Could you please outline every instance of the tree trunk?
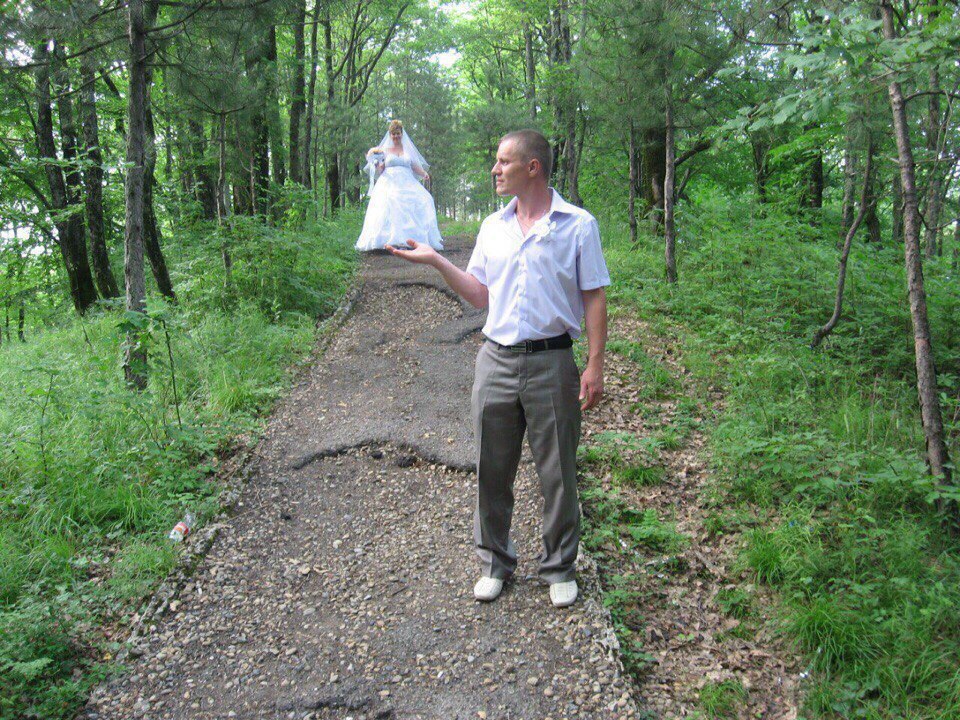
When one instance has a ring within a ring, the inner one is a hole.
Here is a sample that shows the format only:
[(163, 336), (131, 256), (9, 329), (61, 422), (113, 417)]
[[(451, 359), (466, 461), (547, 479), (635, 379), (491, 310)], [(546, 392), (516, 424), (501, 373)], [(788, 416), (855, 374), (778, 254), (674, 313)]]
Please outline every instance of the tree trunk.
[(253, 207), (252, 156), (248, 153), (249, 149), (244, 141), (244, 133), (246, 128), (242, 125), (241, 115), (233, 114), (230, 119), (230, 131), (233, 135), (236, 149), (234, 154), (235, 164), (230, 170), (230, 174), (233, 178), (232, 184), (233, 215), (250, 216), (254, 213)]
[(318, 59), (317, 50), (317, 40), (320, 8), (321, 2), (317, 0), (314, 11), (310, 43), (310, 72), (307, 90), (306, 117), (304, 122), (302, 171), (304, 184), (308, 187), (314, 187), (313, 168), (313, 158), (312, 147), (315, 106), (315, 95)]
[(35, 56), (37, 64), (36, 75), (37, 114), (36, 131), (40, 157), (44, 160), (43, 164), (49, 187), (52, 210), (56, 213), (57, 241), (68, 277), (71, 296), (75, 309), (82, 314), (98, 297), (89, 265), (84, 234), (84, 225), (82, 213), (70, 211), (70, 197), (57, 154), (53, 128), (53, 118), (50, 94), (50, 66), (51, 60), (45, 43), (38, 47)]
[(766, 204), (768, 200), (768, 184), (772, 173), (769, 164), (769, 155), (772, 144), (769, 133), (751, 132), (747, 134), (751, 145), (755, 184), (758, 200), (762, 204)]
[(301, 120), (305, 109), (304, 88), (304, 28), (306, 17), (306, 0), (297, 0), (294, 19), (294, 63), (291, 93), (289, 143), (289, 175), (292, 182), (303, 184), (303, 175), (301, 167), (302, 152), (301, 147)]
[(103, 163), (100, 145), (95, 91), (96, 69), (92, 54), (87, 52), (82, 57), (80, 106), (87, 164), (84, 170), (85, 200), (86, 214), (93, 270), (100, 295), (105, 298), (119, 297), (120, 293), (118, 285), (111, 268), (106, 241), (103, 205)]
[[(943, 199), (943, 187), (944, 175), (941, 163), (941, 137), (944, 130), (941, 118), (940, 91), (941, 91), (938, 67), (934, 66), (930, 71), (930, 94), (928, 98), (928, 110), (925, 135), (926, 145), (931, 162), (926, 191), (926, 200), (924, 210), (924, 243), (927, 257), (932, 259), (938, 252), (938, 235)], [(929, 20), (934, 22), (939, 14), (938, 0), (930, 0), (926, 4), (929, 9)]]
[(643, 129), (641, 153), (640, 178), (640, 189), (644, 206), (641, 211), (645, 215), (654, 214), (658, 228), (662, 220), (663, 198), (662, 192), (665, 173), (666, 155), (666, 140), (663, 127)]
[(638, 171), (639, 159), (637, 149), (637, 143), (636, 132), (631, 118), (628, 134), (628, 144), (629, 182), (628, 205), (629, 222), (631, 243), (635, 246), (638, 240), (637, 229), (636, 200), (637, 195)]
[(537, 116), (536, 89), (536, 66), (533, 43), (533, 33), (530, 26), (529, 20), (524, 20), (522, 28), (524, 40), (525, 78), (526, 82), (524, 94), (528, 109), (531, 122), (535, 124)]
[(269, 149), (270, 139), (268, 116), (271, 95), (269, 79), (270, 68), (266, 67), (269, 54), (269, 33), (256, 34), (254, 41), (244, 57), (247, 76), (251, 79), (257, 95), (249, 114), (250, 170), (250, 186), (252, 214), (268, 218), (270, 209), (269, 193), (270, 171)]
[[(877, 212), (878, 195), (875, 174), (874, 172), (867, 178), (868, 184), (868, 191), (864, 221), (866, 224), (868, 235), (867, 240), (871, 243), (878, 244), (882, 242), (882, 233), (880, 223)], [(872, 140), (868, 144), (868, 154), (876, 152)], [(868, 162), (872, 163), (873, 159), (868, 157)]]
[[(336, 112), (335, 107), (336, 92), (333, 71), (333, 53), (331, 20), (329, 13), (329, 5), (325, 3), (324, 32), (324, 58), (327, 81), (327, 105), (328, 117), (335, 117)], [(324, 155), (324, 162), (326, 169), (326, 181), (330, 206), (331, 217), (338, 211), (341, 191), (338, 158), (335, 148), (328, 147)], [(336, 129), (328, 120), (327, 125), (328, 135), (332, 137)], [(327, 145), (333, 145), (328, 139)]]
[(841, 214), (841, 236), (845, 237), (854, 219), (856, 173), (857, 175), (856, 160), (856, 153), (854, 147), (854, 139), (852, 129), (848, 124), (847, 135), (844, 150), (843, 166), (844, 170), (844, 187)]
[(269, 215), (270, 208), (269, 189), (270, 175), (269, 152), (269, 125), (266, 119), (265, 108), (261, 107), (254, 111), (252, 122), (252, 129), (253, 139), (251, 176), (252, 207), (255, 214), (265, 217)]
[(188, 125), (192, 136), (191, 151), (193, 158), (194, 173), (196, 177), (195, 195), (202, 207), (204, 219), (212, 221), (217, 219), (217, 190), (215, 182), (212, 177), (206, 154), (206, 138), (203, 124), (191, 118)]
[(892, 178), (893, 198), (891, 237), (892, 241), (895, 245), (903, 242), (903, 205), (904, 205), (901, 182), (899, 173), (894, 173)]
[(145, 98), (145, 145), (144, 149), (145, 161), (143, 195), (144, 227), (144, 245), (159, 292), (171, 301), (176, 302), (176, 297), (162, 251), (161, 245), (162, 237), (156, 217), (154, 200), (156, 152), (155, 133), (152, 111), (150, 107), (150, 90), (151, 74), (148, 69), (146, 80), (147, 84)]
[[(128, 0), (129, 61), (128, 122), (126, 159), (128, 165), (125, 189), (126, 218), (125, 223), (125, 267), (126, 310), (133, 313), (143, 313), (145, 308), (144, 243), (144, 189), (146, 165), (146, 111), (147, 103), (146, 28), (143, 0)], [(123, 364), (125, 379), (129, 386), (143, 391), (147, 385), (147, 357), (141, 334), (136, 327), (127, 331)]]
[(955, 220), (954, 245), (951, 267), (953, 272), (957, 272), (960, 267), (960, 217)]
[[(932, 475), (948, 486), (951, 479), (950, 462), (945, 440), (927, 311), (920, 247), (920, 220), (915, 179), (915, 167), (903, 95), (900, 84), (896, 79), (892, 79), (888, 86), (896, 140), (904, 202), (904, 244), (908, 291), (914, 335), (918, 392), (923, 428), (926, 440), (928, 464)], [(888, 41), (895, 38), (893, 9), (890, 0), (882, 0), (883, 34)], [(946, 509), (946, 503), (941, 500), (938, 504), (942, 510)], [(956, 508), (950, 507), (955, 514)]]
[[(559, 94), (555, 94), (552, 99), (554, 119), (554, 131), (557, 141), (554, 145), (554, 185), (563, 196), (569, 195), (572, 201), (579, 201), (578, 188), (571, 186), (571, 179), (575, 176), (576, 154), (576, 100), (573, 94), (573, 83), (564, 83), (564, 87)], [(550, 40), (548, 44), (551, 63), (554, 68), (564, 67), (563, 72), (571, 72), (572, 48), (568, 14), (567, 0), (555, 0), (555, 4), (550, 10)]]
[(279, 74), (277, 64), (278, 57), (277, 53), (276, 26), (271, 24), (268, 31), (266, 60), (271, 64), (268, 70), (268, 86), (270, 153), (272, 164), (272, 177), (275, 184), (280, 187), (286, 182), (286, 167), (281, 125), (281, 117), (278, 94)]
[(224, 268), (224, 287), (229, 288), (232, 283), (232, 259), (224, 226), (228, 217), (229, 206), (226, 200), (226, 114), (221, 114), (219, 118), (218, 147), (218, 175), (216, 196), (217, 200), (217, 221), (221, 237), (221, 255)]
[(671, 284), (677, 284), (677, 273), (675, 253), (675, 247), (676, 237), (675, 233), (674, 202), (676, 160), (675, 151), (675, 130), (674, 125), (671, 93), (669, 83), (666, 83), (665, 123), (665, 165), (663, 194), (664, 216), (665, 259), (667, 282)]
[[(801, 194), (800, 204), (801, 208), (820, 210), (823, 204), (824, 180), (823, 151), (818, 149), (809, 154), (810, 160), (806, 172), (805, 184)], [(807, 132), (816, 129), (817, 125), (806, 125), (803, 130)]]
[(872, 183), (871, 177), (872, 169), (873, 150), (872, 143), (868, 146), (864, 174), (864, 178), (859, 212), (846, 231), (839, 264), (837, 286), (833, 314), (826, 324), (815, 332), (810, 345), (811, 349), (815, 349), (833, 330), (838, 322), (841, 315), (847, 263), (853, 239), (866, 214)]

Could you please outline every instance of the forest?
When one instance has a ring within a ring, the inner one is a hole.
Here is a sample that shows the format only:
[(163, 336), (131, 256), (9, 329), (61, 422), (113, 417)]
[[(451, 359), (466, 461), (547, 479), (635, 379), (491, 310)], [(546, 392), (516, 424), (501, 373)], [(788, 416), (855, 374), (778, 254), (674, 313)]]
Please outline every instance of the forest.
[[(678, 341), (702, 406), (718, 391), (724, 399), (705, 408), (714, 486), (708, 528), (738, 546), (738, 575), (764, 590), (725, 607), (773, 628), (805, 666), (804, 718), (960, 718), (960, 495), (955, 466), (960, 446), (960, 131), (953, 107), (960, 98), (960, 8), (955, 0), (842, 2), (834, 0), (467, 0), (0, 0), (0, 717), (73, 718), (93, 686), (109, 674), (131, 614), (178, 560), (166, 534), (187, 507), (202, 521), (218, 512), (223, 465), (256, 437), (351, 284), (365, 199), (364, 154), (399, 117), (431, 164), (432, 190), (445, 233), (475, 233), (478, 221), (501, 205), (489, 176), (499, 137), (514, 128), (537, 127), (553, 143), (555, 190), (597, 216), (612, 279), (611, 315), (637, 318)], [(588, 543), (616, 591), (607, 598), (629, 671), (642, 680), (647, 662), (642, 624), (630, 621), (619, 552), (602, 540), (620, 518), (611, 491), (584, 491)], [(619, 476), (616, 457), (601, 446), (584, 460), (585, 474)], [(702, 716), (735, 717), (736, 687)], [(631, 354), (638, 348), (611, 345), (610, 353)]]

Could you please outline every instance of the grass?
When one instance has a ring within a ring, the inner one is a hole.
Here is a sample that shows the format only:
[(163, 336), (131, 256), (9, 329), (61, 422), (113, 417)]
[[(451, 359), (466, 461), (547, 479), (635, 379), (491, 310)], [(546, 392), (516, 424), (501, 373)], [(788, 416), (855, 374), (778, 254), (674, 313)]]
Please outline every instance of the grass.
[(699, 695), (699, 705), (705, 717), (721, 719), (738, 717), (738, 711), (747, 698), (747, 691), (739, 681), (730, 679), (718, 682), (708, 682), (701, 689)]
[[(605, 223), (605, 251), (614, 281), (608, 293), (613, 308), (670, 324), (682, 342), (682, 358), (706, 404), (705, 387), (722, 387), (725, 407), (706, 426), (720, 495), (704, 524), (710, 534), (742, 534), (741, 567), (778, 590), (777, 622), (812, 670), (803, 715), (809, 718), (862, 717), (882, 720), (960, 717), (960, 545), (947, 531), (933, 504), (938, 493), (923, 464), (924, 444), (917, 409), (911, 325), (905, 301), (902, 251), (897, 247), (855, 245), (850, 261), (843, 320), (821, 350), (809, 350), (809, 336), (830, 314), (836, 265), (835, 230), (829, 210), (819, 230), (773, 207), (760, 214), (750, 201), (707, 193), (684, 205), (679, 248), (680, 284), (671, 288), (662, 282), (662, 248), (652, 237), (631, 246), (622, 222)], [(925, 267), (932, 331), (952, 458), (960, 456), (957, 391), (960, 386), (960, 290), (946, 261), (930, 260)], [(690, 431), (673, 425), (655, 440), (666, 449)], [(742, 611), (740, 598), (717, 596), (731, 614)], [(702, 712), (722, 716), (723, 702), (712, 699)], [(626, 344), (616, 350), (642, 361), (643, 352)], [(645, 371), (642, 380), (669, 393), (669, 382), (653, 382)], [(676, 414), (695, 423), (695, 410)]]
[(332, 312), (347, 287), (355, 261), (352, 245), (360, 217), (347, 212), (334, 223), (321, 223), (299, 231), (286, 231), (237, 218), (228, 236), (234, 263), (231, 283), (225, 284), (218, 254), (225, 237), (208, 227), (181, 228), (168, 244), (168, 258), (180, 302), (173, 307), (151, 298), (144, 323), (150, 358), (148, 391), (138, 395), (125, 389), (119, 369), (122, 310), (108, 305), (91, 311), (81, 322), (70, 311), (56, 317), (46, 329), (30, 333), (27, 343), (5, 343), (0, 350), (0, 562), (0, 718), (72, 718), (91, 687), (109, 668), (102, 660), (116, 649), (99, 630), (105, 625), (123, 626), (131, 612), (177, 562), (177, 550), (165, 535), (187, 508), (202, 522), (218, 510), (216, 473), (222, 458), (241, 438), (253, 441), (271, 406), (288, 385), (292, 369), (308, 357), (316, 338), (316, 319)]

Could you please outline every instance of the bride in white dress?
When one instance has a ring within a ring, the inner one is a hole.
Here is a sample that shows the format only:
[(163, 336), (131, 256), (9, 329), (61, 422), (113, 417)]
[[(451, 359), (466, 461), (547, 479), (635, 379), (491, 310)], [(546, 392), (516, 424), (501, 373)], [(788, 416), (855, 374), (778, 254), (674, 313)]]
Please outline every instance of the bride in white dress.
[(387, 245), (407, 248), (407, 239), (428, 244), (438, 250), (443, 250), (443, 245), (437, 222), (434, 199), (417, 178), (429, 181), (428, 165), (411, 140), (399, 120), (392, 120), (380, 146), (368, 150), (366, 169), (370, 177), (369, 202), (362, 231), (355, 247), (362, 251), (383, 249)]

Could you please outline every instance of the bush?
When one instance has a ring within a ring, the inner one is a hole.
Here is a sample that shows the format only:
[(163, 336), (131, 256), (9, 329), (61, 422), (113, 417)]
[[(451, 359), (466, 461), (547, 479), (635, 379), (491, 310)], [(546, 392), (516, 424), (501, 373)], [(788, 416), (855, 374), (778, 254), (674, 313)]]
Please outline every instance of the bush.
[(132, 393), (124, 386), (118, 364), (124, 316), (118, 308), (103, 307), (78, 320), (71, 312), (44, 333), (0, 349), (0, 553), (0, 717), (72, 717), (99, 671), (92, 660), (104, 641), (95, 630), (106, 621), (116, 621), (148, 594), (177, 558), (165, 535), (187, 507), (202, 521), (216, 511), (219, 488), (214, 479), (219, 454), (242, 436), (256, 435), (266, 412), (287, 386), (291, 367), (312, 352), (317, 318), (332, 311), (348, 285), (355, 259), (352, 247), (360, 217), (345, 212), (335, 223), (321, 223), (294, 234), (235, 217), (228, 238), (234, 262), (230, 285), (225, 285), (218, 247), (226, 240), (206, 225), (187, 228), (171, 239), (169, 258), (180, 303), (172, 307), (152, 297), (142, 324), (149, 351), (149, 383), (146, 393)]

